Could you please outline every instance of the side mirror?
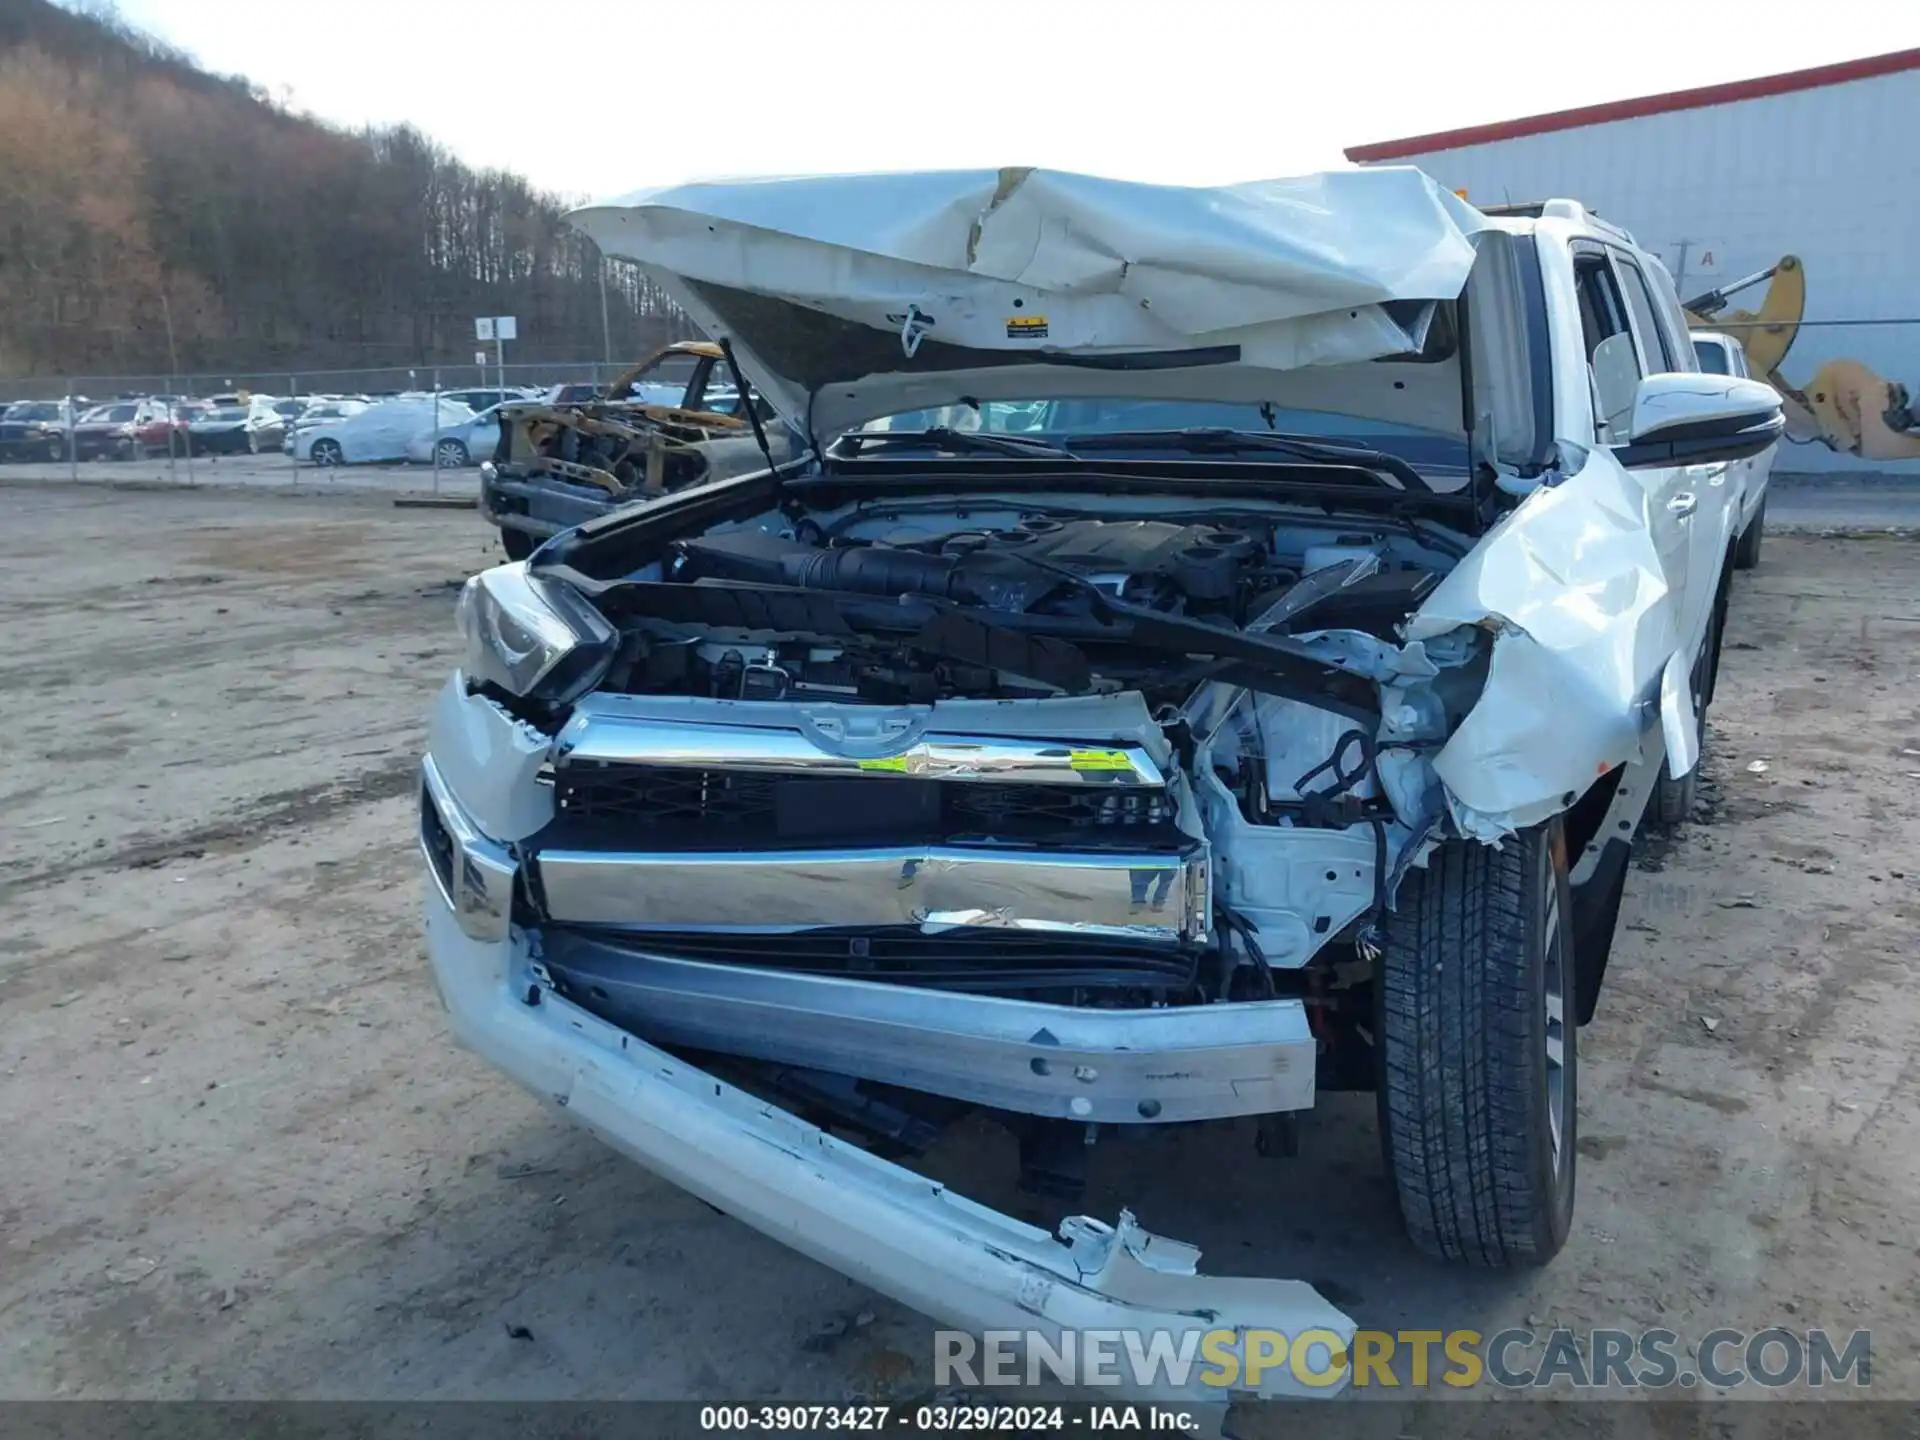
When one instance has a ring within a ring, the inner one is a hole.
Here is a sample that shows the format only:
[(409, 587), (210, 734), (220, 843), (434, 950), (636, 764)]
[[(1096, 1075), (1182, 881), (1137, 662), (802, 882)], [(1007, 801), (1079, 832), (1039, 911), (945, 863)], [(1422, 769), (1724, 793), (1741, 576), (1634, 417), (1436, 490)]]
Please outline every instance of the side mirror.
[(1635, 391), (1627, 442), (1614, 447), (1613, 454), (1626, 469), (1730, 462), (1761, 453), (1783, 436), (1785, 425), (1780, 396), (1769, 384), (1755, 380), (1705, 373), (1663, 373), (1644, 377)]

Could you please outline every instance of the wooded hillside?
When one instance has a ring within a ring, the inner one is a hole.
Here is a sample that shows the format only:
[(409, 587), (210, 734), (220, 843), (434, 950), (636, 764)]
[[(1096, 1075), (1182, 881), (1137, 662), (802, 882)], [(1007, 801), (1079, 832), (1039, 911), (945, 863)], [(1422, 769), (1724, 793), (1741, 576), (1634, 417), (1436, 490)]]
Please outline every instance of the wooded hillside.
[[(210, 76), (177, 52), (103, 14), (83, 17), (42, 0), (0, 0), (0, 376), (429, 364), (471, 360), (475, 314), (518, 316), (517, 361), (599, 358), (603, 342), (598, 249), (560, 223), (561, 205), (514, 174), (472, 171), (411, 128), (353, 134), (280, 110), (241, 79)], [(628, 358), (685, 328), (675, 311), (626, 265), (606, 266), (615, 358)]]

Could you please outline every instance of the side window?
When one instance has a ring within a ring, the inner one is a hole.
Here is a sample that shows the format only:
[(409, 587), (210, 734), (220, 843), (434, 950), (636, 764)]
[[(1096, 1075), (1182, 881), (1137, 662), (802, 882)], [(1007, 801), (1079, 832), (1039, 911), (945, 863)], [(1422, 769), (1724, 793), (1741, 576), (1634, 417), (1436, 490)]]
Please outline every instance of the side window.
[(650, 403), (680, 406), (689, 398), (687, 394), (703, 364), (703, 357), (679, 351), (672, 351), (662, 355), (634, 376), (631, 384), (632, 394)]
[[(1668, 341), (1668, 354), (1674, 358), (1674, 370), (1690, 369), (1687, 361), (1694, 351), (1690, 341), (1692, 333), (1686, 312), (1680, 301), (1670, 273), (1657, 259), (1650, 257), (1645, 272), (1652, 290), (1654, 304)], [(1737, 353), (1734, 359), (1735, 373), (1745, 374), (1744, 368)]]
[(1727, 375), (1737, 373), (1737, 362), (1730, 366), (1728, 351), (1718, 341), (1701, 339), (1692, 342), (1699, 370), (1706, 373)]
[(1662, 373), (1689, 368), (1678, 361), (1657, 316), (1657, 309), (1645, 275), (1638, 266), (1617, 256), (1616, 261), (1632, 316), (1633, 328), (1639, 340), (1645, 373)]
[(697, 385), (690, 387), (686, 402), (688, 408), (712, 413), (731, 414), (738, 402), (730, 370), (722, 360), (709, 360), (702, 370)]
[(1614, 272), (1603, 253), (1596, 251), (1575, 251), (1574, 264), (1577, 296), (1588, 366), (1598, 442), (1610, 444), (1625, 440), (1634, 393), (1642, 373), (1628, 317), (1628, 310)]
[[(699, 381), (698, 393), (689, 393), (686, 408), (745, 419), (746, 411), (742, 406), (733, 372), (723, 358), (709, 361)], [(763, 419), (771, 414), (770, 408), (760, 396), (752, 395), (754, 408)]]

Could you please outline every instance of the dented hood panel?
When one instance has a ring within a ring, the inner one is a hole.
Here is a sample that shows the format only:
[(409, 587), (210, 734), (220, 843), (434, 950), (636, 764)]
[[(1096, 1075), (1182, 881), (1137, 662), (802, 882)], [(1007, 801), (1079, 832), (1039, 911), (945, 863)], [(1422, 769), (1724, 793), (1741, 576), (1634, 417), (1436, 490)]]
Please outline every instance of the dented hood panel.
[(568, 217), (608, 253), (637, 262), (711, 333), (731, 337), (755, 380), (787, 418), (823, 435), (893, 412), (972, 399), (1076, 394), (1285, 401), (1277, 377), (1305, 368), (1357, 363), (1418, 350), (1431, 305), (1461, 294), (1485, 217), (1411, 167), (1386, 167), (1212, 188), (1147, 185), (1030, 168), (689, 184), (589, 206)]

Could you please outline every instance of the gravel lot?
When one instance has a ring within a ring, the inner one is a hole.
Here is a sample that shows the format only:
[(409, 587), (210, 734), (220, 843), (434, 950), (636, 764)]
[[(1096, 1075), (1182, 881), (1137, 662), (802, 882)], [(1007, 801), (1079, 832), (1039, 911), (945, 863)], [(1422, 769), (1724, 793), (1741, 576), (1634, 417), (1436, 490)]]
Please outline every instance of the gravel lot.
[[(912, 1397), (930, 1384), (929, 1323), (739, 1226), (576, 1133), (447, 1043), (416, 939), (419, 882), (410, 811), (425, 705), (452, 661), (455, 586), (499, 550), (472, 514), (394, 509), (383, 496), (7, 484), (0, 558), (6, 748), (0, 759), (0, 1135), (0, 1397)], [(1207, 1268), (1310, 1278), (1370, 1327), (1662, 1325), (1695, 1339), (1717, 1325), (1872, 1328), (1876, 1394), (1920, 1398), (1919, 1002), (1911, 988), (1920, 874), (1920, 545), (1902, 539), (1770, 535), (1761, 570), (1738, 577), (1701, 821), (1634, 871), (1601, 1015), (1583, 1037), (1581, 1199), (1570, 1249), (1544, 1273), (1480, 1276), (1421, 1261), (1401, 1237), (1380, 1170), (1370, 1098), (1336, 1095), (1307, 1121), (1297, 1160), (1260, 1160), (1245, 1124), (1103, 1145), (1094, 1152), (1090, 1213), (1131, 1205), (1151, 1228), (1201, 1244)], [(1011, 1142), (984, 1128), (957, 1136), (931, 1164), (969, 1193), (1013, 1209)]]

